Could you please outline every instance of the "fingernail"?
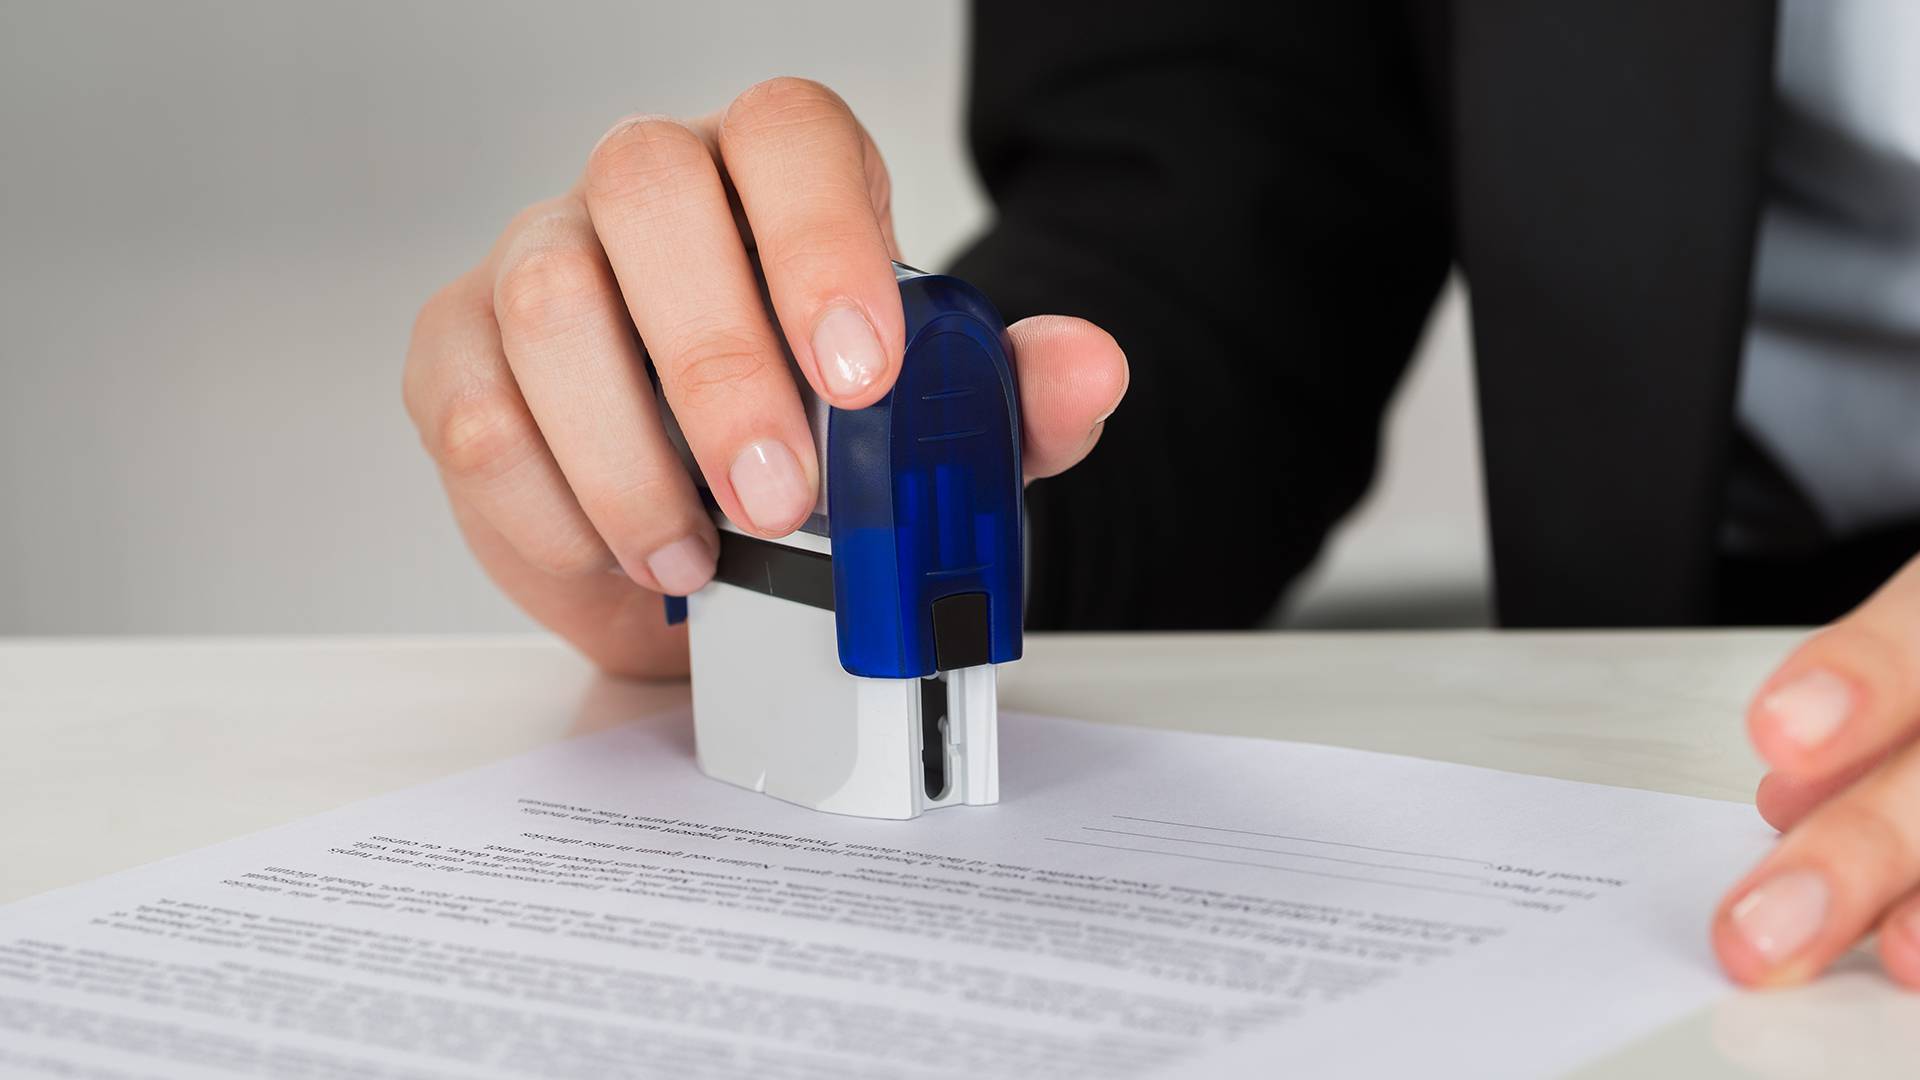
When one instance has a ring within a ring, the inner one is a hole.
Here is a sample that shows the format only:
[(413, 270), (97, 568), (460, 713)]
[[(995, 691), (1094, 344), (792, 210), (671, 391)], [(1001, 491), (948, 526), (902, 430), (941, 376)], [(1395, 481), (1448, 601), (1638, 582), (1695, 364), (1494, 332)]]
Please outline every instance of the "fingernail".
[(1815, 669), (1801, 675), (1770, 693), (1760, 704), (1761, 710), (1772, 717), (1779, 733), (1802, 747), (1810, 749), (1829, 741), (1852, 712), (1854, 695), (1852, 687), (1847, 681), (1824, 669)]
[(1802, 949), (1820, 930), (1828, 908), (1829, 890), (1823, 877), (1815, 871), (1799, 870), (1778, 876), (1758, 886), (1732, 907), (1730, 914), (1733, 925), (1750, 946), (1772, 965), (1778, 965)]
[(1105, 420), (1097, 421), (1090, 430), (1079, 451), (1080, 456), (1084, 458), (1091, 450), (1103, 433)]
[(813, 499), (807, 479), (793, 453), (781, 442), (762, 439), (749, 445), (734, 459), (729, 475), (735, 493), (751, 525), (764, 532), (786, 532), (799, 525), (811, 508)]
[(716, 561), (711, 549), (697, 538), (690, 536), (667, 543), (647, 557), (646, 564), (654, 579), (668, 595), (685, 596), (697, 591), (711, 579), (715, 570)]
[(835, 397), (851, 397), (867, 389), (885, 369), (885, 355), (874, 329), (856, 308), (840, 305), (829, 310), (816, 324), (811, 342), (815, 360), (827, 389)]

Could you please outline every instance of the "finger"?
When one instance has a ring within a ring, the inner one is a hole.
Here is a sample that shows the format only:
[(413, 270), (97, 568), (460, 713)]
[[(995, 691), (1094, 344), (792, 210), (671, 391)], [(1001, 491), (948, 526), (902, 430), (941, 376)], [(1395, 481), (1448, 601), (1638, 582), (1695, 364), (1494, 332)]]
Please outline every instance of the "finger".
[(657, 401), (615, 282), (596, 238), (584, 204), (570, 196), (540, 204), (521, 215), (503, 237), (494, 254), (493, 302), (505, 356), (527, 405), (579, 505), (622, 568), (636, 583), (682, 596), (703, 586), (713, 573), (718, 546), (716, 533), (684, 468), (666, 436)]
[(1749, 733), (1762, 756), (1777, 772), (1805, 780), (1836, 774), (1912, 739), (1920, 718), (1920, 559), (1914, 560), (1850, 615), (1809, 639), (1764, 683), (1748, 713)]
[(495, 327), (489, 275), (479, 269), (462, 277), (426, 304), (417, 322), (405, 369), (403, 398), (429, 452), (439, 466), (457, 521), (486, 572), (526, 611), (561, 634), (606, 669), (617, 674), (655, 676), (685, 674), (685, 635), (665, 626), (657, 596), (612, 573), (614, 559), (573, 496), (513, 382)]
[(717, 144), (748, 221), (778, 321), (799, 367), (819, 394), (836, 406), (853, 409), (873, 403), (893, 384), (904, 350), (904, 321), (885, 219), (885, 170), (869, 138), (840, 97), (816, 82), (778, 77), (756, 85), (731, 103), (719, 120)]
[(1108, 417), (1117, 409), (1128, 385), (1129, 373), (1125, 356), (1110, 334), (1085, 320), (1060, 316), (1039, 316), (1020, 321), (1008, 329), (1017, 369), (1023, 428), (1022, 466), (1028, 480), (1056, 475), (1079, 462), (1095, 445)]
[(426, 449), (439, 468), (450, 497), (490, 524), (523, 563), (543, 574), (561, 578), (601, 577), (616, 564), (612, 555), (574, 497), (517, 388), (504, 355), (493, 313), (491, 281), (478, 269), (457, 280), (425, 305), (417, 321), (406, 361), (403, 396)]
[(1845, 790), (1885, 759), (1883, 755), (1854, 765), (1840, 772), (1813, 779), (1798, 779), (1775, 772), (1764, 776), (1755, 795), (1756, 807), (1765, 821), (1781, 832), (1789, 831), (1821, 804)]
[(1879, 949), (1883, 965), (1890, 976), (1909, 988), (1920, 989), (1920, 891), (1910, 893), (1890, 909), (1879, 930)]
[(667, 625), (659, 595), (632, 582), (625, 574), (606, 573), (557, 577), (527, 563), (512, 544), (463, 498), (453, 497), (454, 515), (471, 550), (491, 579), (528, 614), (563, 637), (607, 673), (636, 678), (684, 678), (688, 670), (686, 625)]
[(778, 339), (767, 318), (754, 272), (732, 218), (719, 171), (703, 138), (684, 125), (657, 117), (625, 121), (604, 137), (590, 159), (585, 182), (586, 205), (632, 319), (653, 361), (676, 419), (717, 503), (732, 521), (763, 535), (782, 536), (804, 522), (816, 504), (818, 461), (804, 411)]
[(1714, 922), (1713, 941), (1724, 968), (1739, 981), (1752, 985), (1799, 982), (1821, 971), (1872, 927), (1889, 904), (1913, 888), (1920, 877), (1920, 753), (1909, 748), (1811, 812), (1722, 903)]

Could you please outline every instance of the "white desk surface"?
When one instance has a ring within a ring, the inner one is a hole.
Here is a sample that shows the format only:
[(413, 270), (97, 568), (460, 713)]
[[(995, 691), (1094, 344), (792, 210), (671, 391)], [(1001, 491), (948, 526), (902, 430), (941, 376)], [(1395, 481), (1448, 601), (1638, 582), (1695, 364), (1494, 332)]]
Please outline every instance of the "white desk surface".
[[(684, 684), (634, 684), (601, 679), (562, 646), (545, 638), (0, 639), (0, 904), (498, 759), (688, 700)], [(1740, 710), (1750, 690), (1795, 639), (1783, 632), (1493, 634), (1465, 633), (1029, 636), (1027, 658), (1004, 674), (1005, 707), (1106, 721), (1337, 744), (1574, 779), (1745, 801), (1762, 771), (1744, 742)], [(1579, 1077), (1914, 1076), (1920, 1064), (1920, 996), (1900, 993), (1862, 956), (1812, 989), (1735, 996), (1580, 1071)]]

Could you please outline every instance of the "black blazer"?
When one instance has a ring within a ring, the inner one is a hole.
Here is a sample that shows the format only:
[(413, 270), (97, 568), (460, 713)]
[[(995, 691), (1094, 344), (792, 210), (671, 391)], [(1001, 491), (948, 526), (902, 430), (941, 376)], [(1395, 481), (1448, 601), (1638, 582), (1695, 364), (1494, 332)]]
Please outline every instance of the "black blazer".
[(998, 222), (957, 265), (1013, 318), (1046, 311), (1084, 315), (1114, 332), (1133, 364), (1132, 390), (1088, 462), (1031, 492), (1030, 625), (1081, 629), (1246, 626), (1265, 614), (1372, 478), (1381, 415), (1450, 266), (1469, 284), (1498, 616), (1506, 625), (1671, 625), (1722, 621), (1807, 622), (1834, 617), (1920, 547), (1919, 529), (1757, 563), (1723, 558), (1715, 539), (1725, 515), (1730, 455), (1756, 452), (1736, 433), (1732, 407), (1746, 322), (1772, 92), (1775, 10), (1762, 0), (1528, 0), (1128, 5), (979, 0), (975, 18), (969, 134)]

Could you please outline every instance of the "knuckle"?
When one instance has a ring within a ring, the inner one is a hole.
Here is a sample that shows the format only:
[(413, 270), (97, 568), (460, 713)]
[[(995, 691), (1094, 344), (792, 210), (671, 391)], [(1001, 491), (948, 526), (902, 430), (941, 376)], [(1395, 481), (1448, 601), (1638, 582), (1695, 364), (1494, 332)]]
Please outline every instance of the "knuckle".
[(503, 234), (503, 238), (537, 237), (550, 239), (555, 242), (573, 239), (581, 234), (584, 209), (572, 197), (562, 196), (530, 204), (512, 218)]
[(710, 329), (693, 334), (683, 352), (670, 387), (688, 407), (697, 408), (736, 398), (746, 391), (769, 367), (767, 346), (754, 335), (730, 329)]
[(524, 253), (502, 270), (495, 291), (495, 311), (504, 331), (522, 334), (558, 330), (576, 325), (600, 310), (608, 290), (607, 272), (598, 254), (578, 246), (551, 246)]
[(474, 272), (470, 272), (441, 288), (423, 304), (414, 319), (402, 373), (401, 400), (415, 426), (424, 430), (432, 400), (429, 388), (434, 381), (434, 374), (457, 349), (456, 343), (474, 332), (476, 325), (484, 323), (490, 315), (474, 288)]
[(603, 574), (614, 564), (610, 554), (597, 536), (583, 529), (568, 527), (557, 527), (534, 534), (524, 540), (520, 549), (521, 558), (539, 572), (550, 577), (565, 579), (578, 579)]
[(586, 174), (589, 192), (608, 199), (642, 195), (660, 185), (663, 180), (679, 172), (711, 161), (702, 138), (684, 123), (665, 117), (647, 116), (623, 120), (608, 132), (590, 154)]
[[(771, 278), (786, 277), (804, 279), (824, 268), (838, 267), (846, 262), (850, 252), (863, 253), (873, 249), (875, 242), (872, 227), (861, 228), (852, 212), (836, 216), (819, 218), (770, 230), (760, 254), (763, 268)], [(816, 210), (825, 208), (817, 203)]]
[(633, 508), (636, 529), (642, 523), (653, 526), (656, 531), (668, 531), (675, 535), (686, 530), (678, 519), (678, 492), (671, 476), (656, 468), (638, 468), (614, 481), (602, 497), (616, 509)]
[(440, 335), (456, 315), (460, 307), (459, 297), (464, 279), (458, 279), (443, 286), (427, 299), (416, 314), (412, 328), (412, 341), (414, 345), (420, 345)]
[(465, 482), (479, 482), (499, 477), (530, 457), (539, 445), (538, 432), (524, 405), (501, 391), (467, 394), (447, 404), (436, 427), (432, 430), (429, 450), (436, 462), (454, 479)]
[(823, 84), (813, 80), (790, 76), (780, 76), (757, 83), (738, 96), (726, 109), (720, 124), (723, 142), (727, 135), (747, 136), (770, 129), (850, 120), (852, 115), (844, 100)]
[(1882, 800), (1863, 795), (1854, 795), (1833, 801), (1822, 814), (1821, 827), (1843, 842), (1819, 847), (1860, 853), (1858, 868), (1901, 882), (1909, 881), (1920, 868), (1920, 841), (1915, 824), (1902, 821)]
[(589, 517), (600, 525), (607, 544), (614, 550), (644, 559), (662, 542), (696, 530), (698, 504), (678, 488), (671, 477), (657, 468), (639, 467), (617, 475), (600, 477), (592, 491), (582, 495), (582, 504)]

